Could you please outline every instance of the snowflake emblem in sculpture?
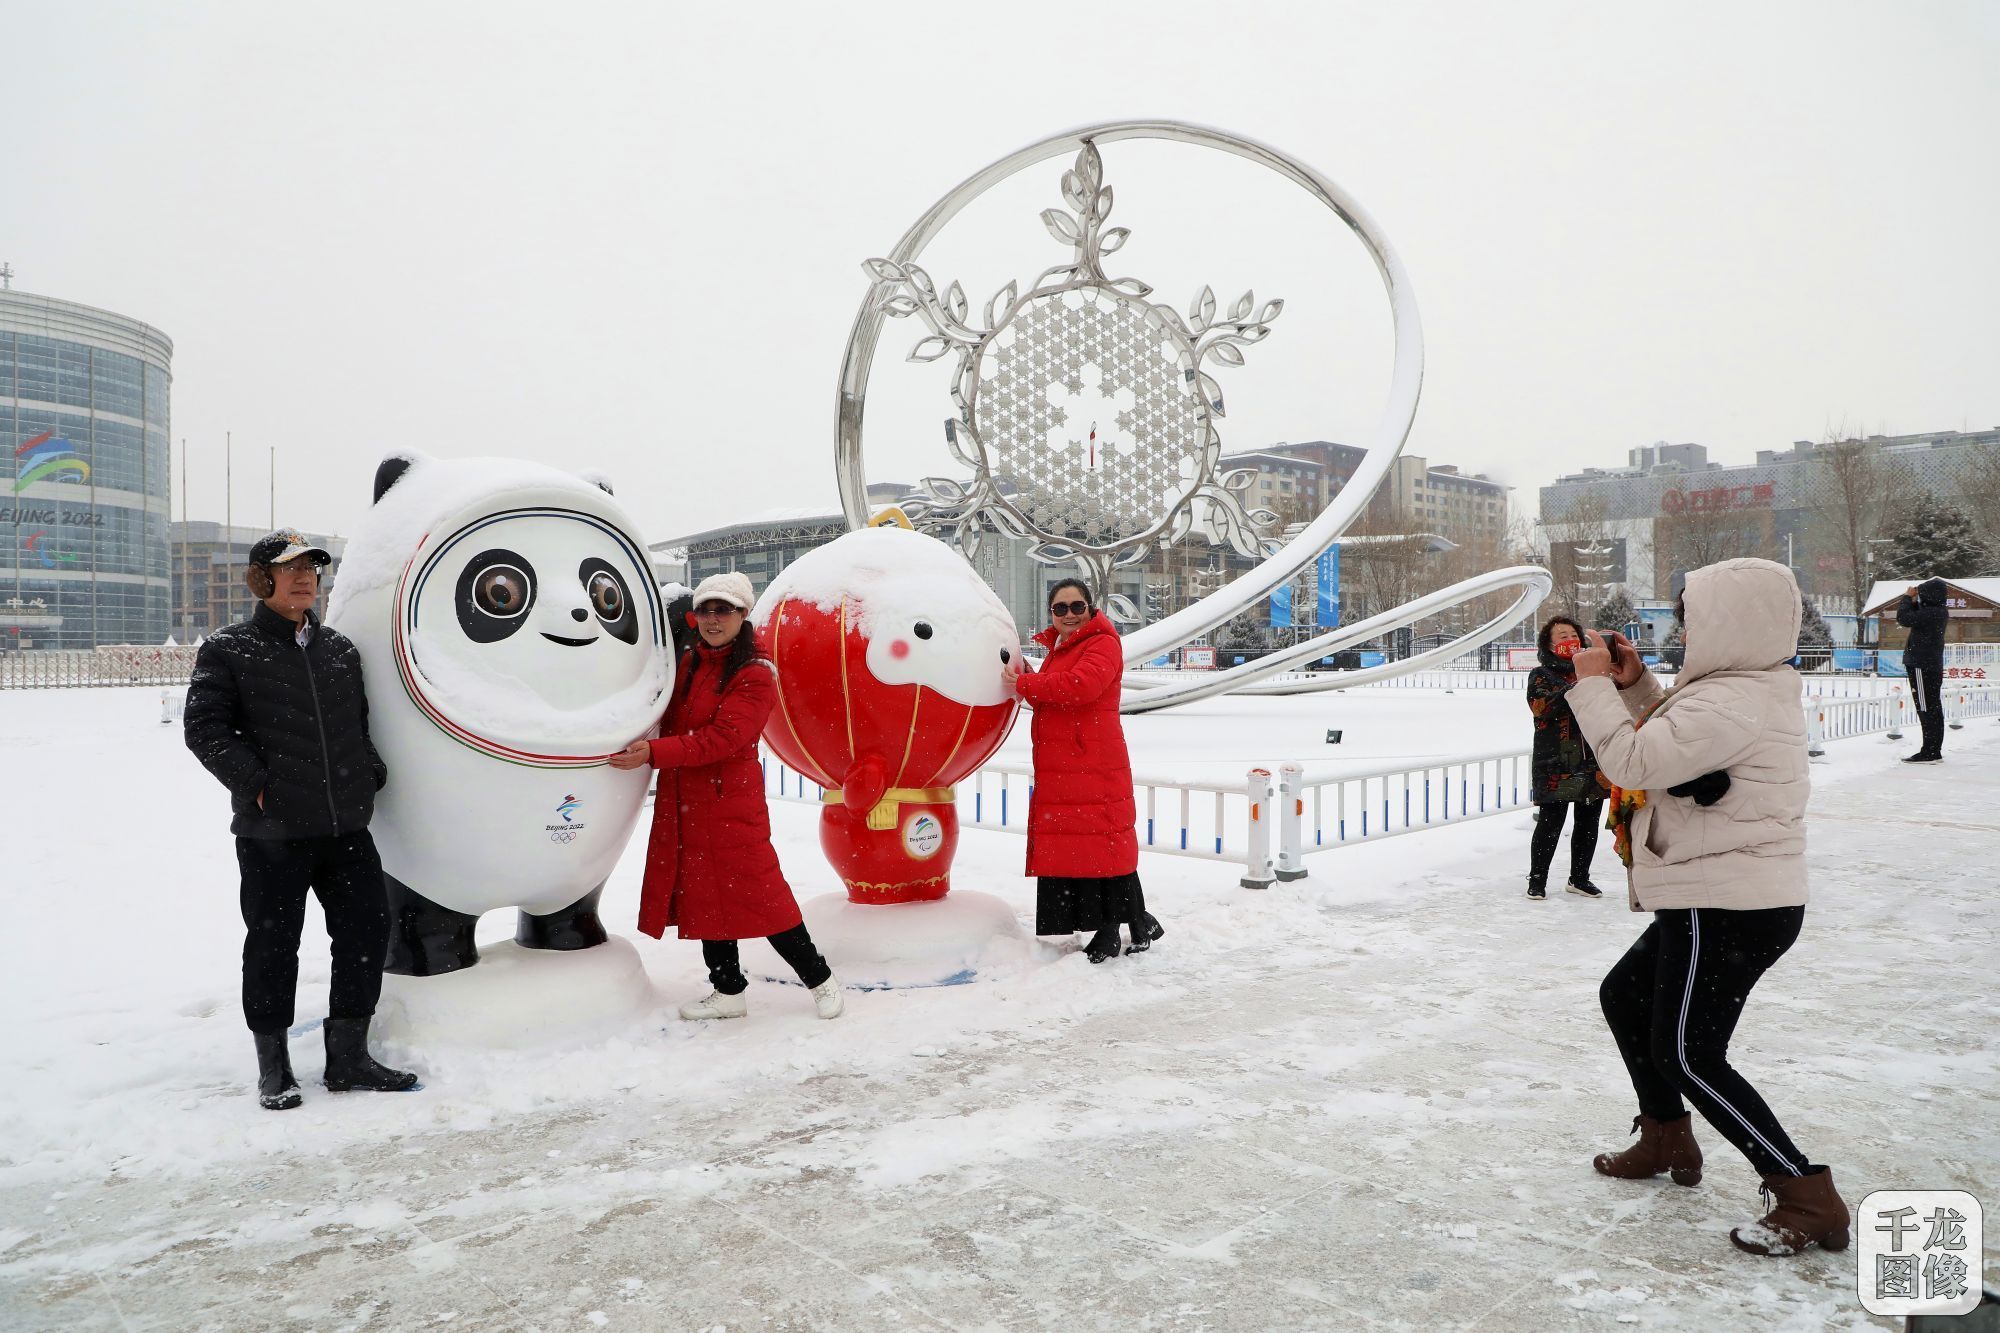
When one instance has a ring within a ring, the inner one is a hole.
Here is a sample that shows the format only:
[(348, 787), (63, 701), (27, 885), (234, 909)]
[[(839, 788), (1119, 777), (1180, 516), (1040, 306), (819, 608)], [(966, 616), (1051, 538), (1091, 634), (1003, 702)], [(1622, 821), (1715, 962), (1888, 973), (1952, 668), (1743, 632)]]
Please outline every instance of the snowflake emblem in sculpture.
[(1009, 535), (1035, 541), (1029, 554), (1042, 563), (1078, 562), (1104, 587), (1111, 567), (1140, 563), (1157, 547), (1180, 541), (1199, 524), (1246, 556), (1259, 554), (1276, 514), (1244, 508), (1243, 493), (1254, 480), (1254, 469), (1219, 473), (1221, 442), (1214, 422), (1225, 414), (1221, 392), (1208, 367), (1243, 365), (1245, 348), (1266, 338), (1284, 303), (1244, 294), (1221, 320), (1213, 290), (1204, 286), (1184, 316), (1170, 306), (1148, 302), (1152, 287), (1135, 277), (1107, 278), (1102, 263), (1128, 239), (1129, 228), (1106, 228), (1114, 199), (1096, 145), (1087, 142), (1061, 180), (1065, 209), (1049, 208), (1040, 217), (1051, 236), (1072, 249), (1071, 262), (1045, 270), (1025, 292), (1010, 280), (985, 306), (983, 327), (970, 322), (967, 298), (956, 280), (940, 293), (930, 275), (916, 264), (873, 258), (863, 266), (876, 283), (873, 307), (891, 317), (918, 316), (930, 330), (907, 359), (923, 363), (958, 354), (952, 394), (958, 413), (944, 424), (952, 453), (974, 473), (968, 483), (928, 476), (905, 508), (912, 519), (975, 554), (982, 517)]

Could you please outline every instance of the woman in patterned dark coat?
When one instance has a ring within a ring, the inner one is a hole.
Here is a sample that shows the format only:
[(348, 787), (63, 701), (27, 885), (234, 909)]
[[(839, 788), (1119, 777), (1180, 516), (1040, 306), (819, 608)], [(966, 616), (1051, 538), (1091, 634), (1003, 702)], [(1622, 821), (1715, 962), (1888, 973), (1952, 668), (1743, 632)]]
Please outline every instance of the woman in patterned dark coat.
[(1589, 880), (1589, 866), (1595, 850), (1605, 791), (1598, 781), (1596, 760), (1564, 697), (1577, 680), (1569, 659), (1585, 645), (1582, 627), (1567, 616), (1554, 616), (1542, 626), (1537, 642), (1539, 665), (1530, 672), (1526, 693), (1534, 724), (1532, 759), (1533, 799), (1539, 811), (1531, 842), (1531, 867), (1526, 895), (1532, 900), (1545, 901), (1547, 876), (1566, 816), (1573, 814), (1568, 891), (1589, 898), (1600, 898), (1602, 891)]

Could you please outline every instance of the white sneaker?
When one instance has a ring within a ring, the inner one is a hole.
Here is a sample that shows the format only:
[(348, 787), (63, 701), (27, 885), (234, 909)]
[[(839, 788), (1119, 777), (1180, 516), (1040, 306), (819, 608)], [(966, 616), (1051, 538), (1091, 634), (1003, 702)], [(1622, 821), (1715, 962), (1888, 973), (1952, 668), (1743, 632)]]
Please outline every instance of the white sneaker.
[(739, 1018), (747, 1014), (747, 1001), (744, 993), (725, 995), (719, 992), (712, 992), (707, 996), (699, 1000), (687, 1002), (679, 1007), (679, 1016), (685, 1020), (701, 1020)]
[(844, 1012), (844, 1001), (838, 977), (830, 975), (826, 981), (811, 989), (818, 1015), (821, 1019), (834, 1019)]

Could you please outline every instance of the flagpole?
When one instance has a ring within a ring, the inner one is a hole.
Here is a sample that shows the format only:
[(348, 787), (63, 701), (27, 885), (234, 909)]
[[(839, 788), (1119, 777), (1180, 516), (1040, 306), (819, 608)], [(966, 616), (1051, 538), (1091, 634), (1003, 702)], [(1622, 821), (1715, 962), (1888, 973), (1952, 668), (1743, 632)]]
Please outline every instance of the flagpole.
[(183, 537), (181, 545), (181, 622), (184, 634), (189, 622), (189, 581), (193, 577), (189, 559), (189, 521), (187, 497), (187, 471), (186, 440), (183, 436), (181, 465), (181, 488)]
[(230, 432), (225, 431), (225, 527), (224, 538), (228, 575), (225, 593), (225, 613), (224, 624), (234, 623), (234, 600), (236, 579), (233, 522), (233, 442)]

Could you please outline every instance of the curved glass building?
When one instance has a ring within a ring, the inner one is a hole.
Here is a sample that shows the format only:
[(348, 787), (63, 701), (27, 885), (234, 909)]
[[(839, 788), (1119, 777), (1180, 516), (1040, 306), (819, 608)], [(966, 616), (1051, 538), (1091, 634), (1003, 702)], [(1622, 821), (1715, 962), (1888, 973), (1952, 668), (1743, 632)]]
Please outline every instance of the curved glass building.
[(170, 592), (168, 538), (170, 339), (159, 330), (134, 319), (75, 303), (14, 291), (0, 291), (0, 651), (161, 643), (168, 633)]

